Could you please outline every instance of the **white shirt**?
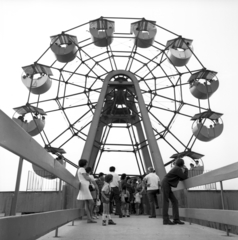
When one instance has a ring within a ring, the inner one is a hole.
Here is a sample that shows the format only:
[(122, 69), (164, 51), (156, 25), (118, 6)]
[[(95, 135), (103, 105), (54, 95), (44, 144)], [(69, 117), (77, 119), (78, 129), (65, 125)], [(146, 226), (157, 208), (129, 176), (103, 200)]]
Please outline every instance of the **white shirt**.
[(147, 186), (147, 190), (155, 190), (159, 189), (158, 184), (158, 183), (160, 180), (160, 178), (155, 174), (157, 173), (151, 173), (147, 174), (144, 178), (149, 186)]
[(114, 172), (110, 172), (109, 174), (113, 175), (113, 179), (111, 183), (110, 182), (110, 187), (119, 187), (119, 183), (120, 179), (118, 174)]

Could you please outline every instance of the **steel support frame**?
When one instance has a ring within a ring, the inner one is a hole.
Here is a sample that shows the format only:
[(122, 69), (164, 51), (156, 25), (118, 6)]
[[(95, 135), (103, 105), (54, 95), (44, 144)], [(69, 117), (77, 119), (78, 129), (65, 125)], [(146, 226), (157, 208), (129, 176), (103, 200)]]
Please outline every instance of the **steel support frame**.
[[(124, 75), (128, 77), (133, 83), (138, 102), (143, 123), (145, 132), (147, 139), (152, 159), (153, 164), (156, 172), (162, 180), (166, 173), (161, 154), (157, 143), (155, 137), (151, 123), (146, 106), (144, 102), (137, 78), (130, 72), (123, 70), (117, 70), (109, 73), (106, 77), (103, 83), (102, 89), (96, 107), (92, 123), (89, 130), (87, 139), (82, 153), (81, 158), (90, 161), (91, 166), (95, 164), (90, 160), (93, 149), (94, 143), (96, 138), (98, 126), (100, 122), (101, 113), (103, 108), (104, 101), (108, 88), (109, 82), (114, 76), (119, 75)], [(147, 163), (144, 164), (147, 165)]]

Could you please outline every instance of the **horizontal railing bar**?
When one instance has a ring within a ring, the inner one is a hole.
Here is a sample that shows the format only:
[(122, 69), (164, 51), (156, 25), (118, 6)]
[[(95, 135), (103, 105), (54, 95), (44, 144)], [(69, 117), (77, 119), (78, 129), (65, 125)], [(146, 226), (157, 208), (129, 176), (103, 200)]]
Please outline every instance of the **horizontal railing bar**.
[(29, 240), (36, 239), (61, 226), (80, 217), (82, 217), (84, 213), (84, 210), (76, 209), (69, 209), (67, 210), (61, 210), (49, 212), (34, 214), (15, 216), (0, 218), (0, 239), (5, 240), (11, 240), (15, 239), (20, 240)]
[(79, 180), (74, 176), (61, 164), (50, 155), (45, 149), (24, 130), (16, 123), (10, 118), (2, 111), (0, 109), (0, 146), (30, 162), (34, 164), (51, 173), (72, 186), (78, 189)]
[(183, 189), (188, 189), (190, 188), (208, 184), (236, 178), (238, 178), (238, 163), (234, 163), (211, 171), (185, 180), (179, 183), (178, 187), (175, 189), (173, 190), (175, 191)]

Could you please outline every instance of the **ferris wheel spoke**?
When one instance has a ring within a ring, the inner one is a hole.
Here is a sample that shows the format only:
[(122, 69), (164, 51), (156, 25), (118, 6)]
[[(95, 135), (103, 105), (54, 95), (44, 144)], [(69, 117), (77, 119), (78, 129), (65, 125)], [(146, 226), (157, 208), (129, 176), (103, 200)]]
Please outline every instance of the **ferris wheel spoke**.
[[(109, 73), (108, 72), (103, 66), (101, 66), (102, 65), (98, 63), (94, 58), (95, 57), (91, 57), (87, 52), (82, 49), (80, 50), (83, 51), (84, 54), (89, 57), (89, 59), (93, 61), (94, 63), (102, 68), (105, 72), (105, 73)], [(98, 77), (96, 73), (94, 73), (97, 77)], [(87, 61), (89, 60), (84, 60)]]

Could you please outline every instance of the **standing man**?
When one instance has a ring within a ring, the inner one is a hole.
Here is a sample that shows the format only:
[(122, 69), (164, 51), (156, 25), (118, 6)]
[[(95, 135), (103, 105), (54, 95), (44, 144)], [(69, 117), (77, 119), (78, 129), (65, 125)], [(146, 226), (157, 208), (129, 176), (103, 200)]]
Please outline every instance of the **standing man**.
[(150, 210), (151, 214), (150, 214), (149, 218), (156, 218), (156, 214), (155, 207), (155, 205), (157, 210), (159, 207), (157, 197), (158, 192), (159, 194), (160, 180), (158, 176), (155, 172), (152, 166), (148, 168), (149, 174), (146, 175), (143, 180), (145, 183), (147, 187), (147, 193), (150, 206)]
[[(174, 195), (172, 191), (171, 187), (175, 187), (176, 188), (178, 184), (178, 182), (184, 180), (188, 178), (188, 170), (184, 164), (184, 160), (182, 159), (177, 159), (176, 162), (175, 167), (173, 168), (167, 173), (162, 181), (163, 204), (163, 224), (165, 225), (184, 224), (184, 222), (180, 221), (179, 216), (178, 201)], [(173, 218), (173, 222), (169, 220), (168, 210), (169, 208), (169, 200), (170, 200), (172, 204)]]
[(116, 214), (118, 214), (120, 219), (121, 217), (122, 219), (121, 205), (120, 192), (121, 190), (119, 174), (115, 173), (116, 168), (113, 166), (112, 165), (109, 169), (110, 174), (113, 175), (113, 179), (111, 183), (110, 184), (111, 189), (110, 206), (110, 213), (112, 213), (112, 208), (113, 200), (115, 201), (116, 207)]

